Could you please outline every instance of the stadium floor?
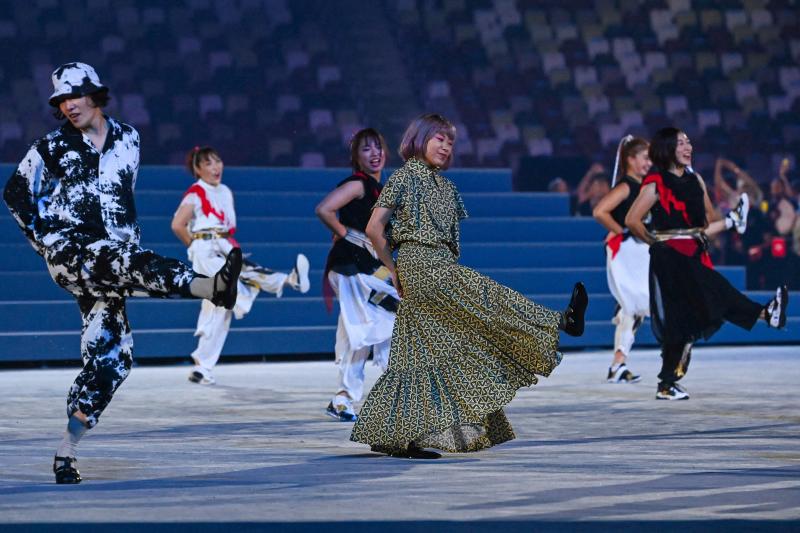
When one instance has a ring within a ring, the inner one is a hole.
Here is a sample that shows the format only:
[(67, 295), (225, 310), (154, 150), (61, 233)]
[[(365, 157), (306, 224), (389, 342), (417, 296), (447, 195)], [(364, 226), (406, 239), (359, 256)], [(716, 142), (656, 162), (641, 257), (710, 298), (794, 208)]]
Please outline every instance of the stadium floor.
[[(76, 369), (0, 370), (0, 394), (6, 399), (0, 446), (0, 518), (5, 530), (57, 530), (65, 524), (90, 524), (81, 531), (101, 530), (113, 522), (116, 531), (217, 531), (270, 529), (284, 531), (412, 531), (637, 530), (659, 525), (659, 530), (694, 531), (796, 530), (800, 523), (800, 356), (799, 347), (697, 347), (685, 385), (693, 397), (687, 402), (657, 402), (654, 397), (659, 360), (656, 350), (635, 351), (630, 366), (644, 377), (637, 385), (604, 384), (608, 352), (570, 352), (555, 373), (534, 388), (521, 390), (507, 410), (518, 439), (476, 454), (454, 454), (429, 462), (384, 457), (348, 440), (350, 425), (329, 420), (322, 412), (333, 389), (335, 368), (331, 362), (222, 364), (214, 387), (187, 383), (188, 366), (136, 367), (96, 427), (82, 441), (79, 457), (84, 482), (77, 486), (56, 486), (50, 468), (51, 458), (65, 424), (64, 398)], [(370, 383), (378, 373), (369, 366)]]

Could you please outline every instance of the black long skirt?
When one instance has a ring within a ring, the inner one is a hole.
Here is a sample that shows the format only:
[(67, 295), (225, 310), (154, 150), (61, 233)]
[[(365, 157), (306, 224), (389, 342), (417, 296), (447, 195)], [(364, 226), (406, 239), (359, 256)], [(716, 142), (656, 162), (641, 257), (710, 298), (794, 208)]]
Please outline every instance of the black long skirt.
[(663, 241), (650, 246), (650, 266), (649, 275), (651, 322), (654, 335), (662, 345), (690, 343), (700, 339), (708, 339), (727, 321), (747, 330), (752, 329), (764, 306), (753, 301), (740, 292), (721, 274), (701, 261), (702, 247), (698, 246), (696, 253), (691, 256), (683, 255)]

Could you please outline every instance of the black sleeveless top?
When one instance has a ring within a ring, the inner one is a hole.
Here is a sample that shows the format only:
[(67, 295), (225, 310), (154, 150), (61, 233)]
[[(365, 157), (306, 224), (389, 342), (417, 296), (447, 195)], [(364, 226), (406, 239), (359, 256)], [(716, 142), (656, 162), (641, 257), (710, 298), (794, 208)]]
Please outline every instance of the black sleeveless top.
[(629, 195), (613, 209), (610, 214), (614, 221), (624, 228), (626, 227), (624, 222), (627, 214), (638, 195), (642, 184), (629, 176), (624, 176), (615, 186), (615, 188), (625, 183), (629, 186)]
[(652, 173), (643, 180), (642, 186), (655, 182), (658, 200), (651, 209), (653, 230), (658, 231), (703, 227), (706, 223), (706, 217), (704, 201), (704, 192), (697, 175), (686, 170), (681, 177), (667, 171)]
[[(373, 178), (362, 173), (358, 172), (336, 185), (339, 187), (351, 181), (361, 181), (364, 186), (364, 197), (354, 199), (338, 210), (339, 220), (346, 227), (365, 232), (367, 225), (372, 213), (372, 209), (382, 189), (382, 184)], [(382, 265), (381, 261), (375, 258), (365, 249), (344, 239), (339, 239), (334, 244), (329, 253), (326, 268), (326, 272), (331, 270), (343, 275), (354, 275), (358, 273), (371, 274)]]
[(344, 206), (339, 211), (339, 220), (344, 226), (364, 232), (371, 215), (372, 209), (382, 189), (382, 184), (373, 178), (359, 172), (349, 177), (338, 184), (337, 188), (349, 182), (358, 181), (362, 182), (364, 187), (364, 193), (363, 197), (354, 199)]

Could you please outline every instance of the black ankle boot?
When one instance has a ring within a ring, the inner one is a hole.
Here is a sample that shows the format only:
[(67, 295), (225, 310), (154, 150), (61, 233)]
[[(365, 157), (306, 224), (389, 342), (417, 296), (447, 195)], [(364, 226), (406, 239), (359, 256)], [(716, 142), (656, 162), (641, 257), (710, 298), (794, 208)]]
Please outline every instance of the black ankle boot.
[(64, 457), (54, 456), (53, 470), (57, 484), (77, 484), (81, 482), (81, 476), (76, 466), (77, 460), (73, 457)]
[[(214, 275), (214, 287), (213, 296), (211, 300), (214, 305), (230, 310), (234, 308), (238, 292), (238, 279), (241, 271), (243, 259), (241, 249), (237, 247), (232, 249), (228, 255), (224, 266)], [(221, 287), (224, 283), (224, 288)]]
[(588, 305), (588, 296), (585, 287), (582, 282), (578, 282), (574, 286), (569, 304), (563, 314), (563, 319), (560, 325), (564, 332), (571, 336), (582, 336), (585, 326), (585, 312)]

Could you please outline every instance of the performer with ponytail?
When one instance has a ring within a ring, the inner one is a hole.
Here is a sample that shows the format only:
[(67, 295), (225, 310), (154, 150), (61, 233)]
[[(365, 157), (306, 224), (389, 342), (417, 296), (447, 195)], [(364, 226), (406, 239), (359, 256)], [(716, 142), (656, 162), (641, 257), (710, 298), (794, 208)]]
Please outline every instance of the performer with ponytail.
[(340, 311), (336, 335), (335, 352), (338, 375), (337, 391), (325, 410), (328, 415), (339, 421), (352, 422), (358, 420), (352, 404), (361, 400), (363, 394), (365, 365), (371, 351), (373, 355), (373, 363), (385, 371), (388, 365), (390, 344), (399, 297), (391, 282), (390, 272), (382, 264), (364, 233), (374, 205), (382, 190), (381, 175), (387, 156), (386, 142), (380, 132), (368, 127), (356, 133), (350, 143), (352, 175), (338, 184), (316, 208), (317, 217), (333, 232), (334, 244), (329, 254), (323, 278), (323, 292), (329, 311), (334, 293), (338, 296)]
[[(662, 348), (662, 364), (656, 396), (660, 400), (686, 400), (690, 395), (677, 383), (687, 372), (692, 343), (701, 338), (708, 339), (727, 321), (749, 331), (762, 318), (770, 328), (785, 327), (788, 296), (786, 285), (777, 288), (775, 297), (765, 305), (754, 302), (735, 289), (712, 265), (707, 250), (707, 234), (735, 227), (740, 233), (744, 231), (747, 205), (745, 199), (724, 219), (709, 223), (716, 215), (703, 181), (691, 168), (692, 146), (686, 133), (671, 127), (659, 130), (651, 141), (649, 155), (657, 170), (645, 176), (638, 196), (625, 217), (625, 224), (636, 237), (650, 245), (650, 267), (649, 271), (650, 311), (653, 331)], [(642, 222), (649, 211), (652, 216), (652, 231)]]
[[(187, 190), (172, 220), (171, 228), (180, 241), (189, 248), (187, 253), (195, 272), (203, 274), (216, 271), (230, 251), (239, 248), (239, 243), (233, 238), (237, 225), (232, 192), (227, 186), (221, 183), (224, 165), (221, 158), (215, 149), (205, 146), (190, 150), (186, 158), (186, 168), (197, 181)], [(216, 383), (211, 371), (218, 361), (228, 334), (232, 317), (240, 319), (249, 312), (260, 290), (272, 293), (280, 298), (286, 285), (302, 293), (308, 292), (310, 286), (308, 278), (309, 264), (304, 254), (298, 254), (293, 270), (289, 274), (272, 271), (245, 259), (238, 280), (238, 294), (234, 306), (227, 308), (216, 306), (211, 301), (203, 300), (195, 334), (199, 338), (197, 348), (191, 355), (195, 365), (188, 378), (192, 382), (207, 385)]]
[(606, 380), (611, 383), (636, 383), (641, 378), (628, 369), (626, 362), (633, 344), (636, 331), (649, 312), (648, 272), (649, 266), (649, 246), (630, 234), (625, 225), (625, 217), (638, 194), (642, 181), (652, 166), (648, 152), (649, 143), (644, 139), (629, 135), (620, 140), (612, 178), (612, 190), (598, 204), (593, 211), (594, 218), (609, 231), (605, 240), (607, 260), (607, 278), (610, 292), (616, 300), (618, 309), (613, 320), (616, 325), (614, 340), (614, 355)]

